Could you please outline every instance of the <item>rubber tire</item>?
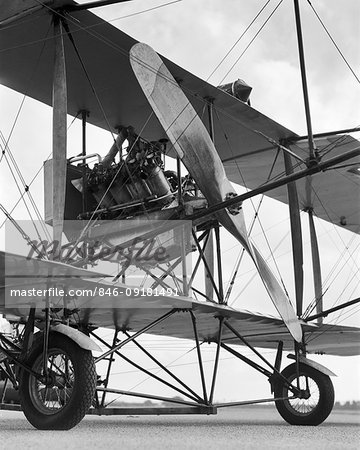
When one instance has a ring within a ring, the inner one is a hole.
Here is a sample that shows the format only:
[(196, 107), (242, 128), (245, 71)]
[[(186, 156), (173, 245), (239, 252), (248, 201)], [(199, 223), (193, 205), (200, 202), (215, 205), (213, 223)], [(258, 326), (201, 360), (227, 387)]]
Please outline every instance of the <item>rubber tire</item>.
[[(312, 410), (308, 412), (297, 411), (291, 404), (289, 400), (276, 400), (275, 403), (278, 411), (285, 421), (292, 425), (308, 425), (315, 426), (320, 424), (328, 417), (332, 410), (334, 403), (334, 390), (332, 382), (329, 376), (305, 364), (299, 364), (299, 368), (300, 376), (307, 377), (317, 384), (319, 395), (318, 401)], [(287, 397), (293, 394), (289, 391), (285, 381), (279, 379), (275, 386), (274, 393), (275, 398)], [(287, 380), (291, 381), (296, 380), (296, 364), (294, 363), (285, 368), (281, 373)]]
[[(36, 379), (29, 372), (22, 370), (20, 374), (19, 392), (22, 409), (29, 422), (36, 428), (42, 430), (67, 430), (72, 428), (80, 422), (90, 407), (94, 398), (96, 387), (96, 373), (94, 361), (91, 351), (85, 350), (69, 338), (59, 333), (54, 332), (49, 335), (49, 355), (54, 351), (59, 350), (68, 356), (72, 364), (73, 370), (74, 380), (71, 393), (67, 403), (58, 410), (53, 412), (49, 409), (46, 414), (39, 408), (33, 395), (31, 386), (34, 386)], [(42, 339), (36, 339), (28, 357), (25, 362), (30, 368), (42, 366), (42, 362), (43, 344)]]

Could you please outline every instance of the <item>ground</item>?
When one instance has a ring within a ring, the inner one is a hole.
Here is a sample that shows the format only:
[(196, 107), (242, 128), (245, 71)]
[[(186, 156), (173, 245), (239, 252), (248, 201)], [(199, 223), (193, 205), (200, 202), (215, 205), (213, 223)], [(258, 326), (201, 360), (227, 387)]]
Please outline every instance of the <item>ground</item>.
[(49, 449), (111, 449), (115, 448), (138, 449), (170, 449), (174, 450), (199, 449), (272, 449), (309, 448), (313, 450), (322, 449), (357, 449), (360, 441), (360, 412), (353, 411), (334, 410), (325, 423), (317, 427), (297, 427), (286, 424), (273, 408), (244, 407), (222, 410), (215, 416), (155, 416), (87, 417), (75, 428), (69, 431), (46, 432), (33, 429), (20, 412), (0, 411), (0, 440), (2, 448)]

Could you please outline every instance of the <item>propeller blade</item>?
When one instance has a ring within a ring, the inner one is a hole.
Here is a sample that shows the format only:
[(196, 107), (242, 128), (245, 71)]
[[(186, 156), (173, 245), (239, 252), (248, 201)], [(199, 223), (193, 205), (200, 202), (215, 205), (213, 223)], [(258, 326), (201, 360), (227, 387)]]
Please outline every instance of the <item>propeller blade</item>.
[[(208, 201), (209, 205), (221, 202), (231, 196), (236, 195), (229, 180), (227, 179), (223, 165), (211, 139), (203, 123), (179, 86), (155, 51), (144, 43), (138, 43), (133, 46), (130, 52), (130, 62), (141, 87), (157, 117), (162, 125), (178, 155)], [(300, 323), (286, 294), (257, 249), (249, 240), (242, 209), (236, 211), (224, 209), (216, 213), (218, 220), (244, 247), (251, 256), (270, 297), (292, 336), (299, 343), (302, 338), (302, 331)]]

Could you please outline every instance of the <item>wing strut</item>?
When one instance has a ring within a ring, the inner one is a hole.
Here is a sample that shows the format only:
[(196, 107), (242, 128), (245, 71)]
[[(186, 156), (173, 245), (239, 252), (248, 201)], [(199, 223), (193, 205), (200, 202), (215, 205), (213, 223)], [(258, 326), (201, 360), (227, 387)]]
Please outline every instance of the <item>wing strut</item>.
[[(307, 136), (309, 148), (309, 162), (314, 161), (318, 162), (318, 154), (315, 146), (312, 128), (307, 83), (306, 74), (304, 50), (302, 35), (299, 0), (294, 0), (294, 6), (296, 25), (299, 56), (304, 102), (308, 135)], [(313, 268), (313, 272), (315, 295), (318, 313), (322, 311), (322, 291), (321, 270), (318, 245), (313, 218), (313, 212), (311, 198), (311, 176), (306, 179), (307, 189), (307, 202), (308, 210), (311, 241), (311, 245)], [(322, 317), (318, 317), (318, 321), (322, 324)]]
[[(293, 258), (296, 304), (296, 312), (299, 318), (302, 314), (303, 304), (303, 288), (304, 284), (303, 267), (303, 255), (302, 232), (300, 216), (300, 210), (296, 182), (294, 181), (287, 184), (290, 218)], [(288, 153), (284, 152), (284, 158), (286, 175), (289, 175), (293, 173), (291, 162), (291, 158)]]
[(315, 226), (313, 215), (313, 209), (309, 207), (308, 213), (310, 234), (311, 246), (313, 273), (314, 287), (316, 303), (316, 311), (318, 315), (317, 320), (319, 325), (321, 325), (323, 321), (323, 316), (321, 315), (323, 311), (323, 302), (322, 281), (320, 259), (319, 250), (316, 231)]
[(304, 103), (306, 118), (308, 136), (309, 152), (309, 156), (312, 161), (316, 158), (316, 150), (314, 141), (313, 137), (311, 119), (308, 93), (305, 62), (302, 34), (300, 12), (299, 4), (298, 0), (294, 0), (294, 5), (296, 24), (297, 36), (301, 74)]
[(61, 247), (61, 242), (64, 223), (65, 190), (66, 184), (66, 156), (67, 134), (67, 92), (66, 79), (65, 56), (62, 30), (62, 26), (59, 18), (56, 14), (54, 17), (54, 30), (55, 52), (54, 68), (53, 87), (53, 155), (52, 178), (53, 219), (53, 241), (58, 242), (57, 251), (54, 251), (54, 260), (59, 256), (58, 252)]
[[(204, 265), (205, 279), (205, 293), (208, 298), (213, 299), (214, 297), (214, 290), (213, 285), (211, 279), (214, 279), (214, 242), (213, 229), (209, 229), (209, 236), (206, 245), (204, 249), (204, 255), (207, 262), (210, 274)], [(214, 141), (214, 134), (213, 111), (213, 100), (209, 99), (207, 106), (208, 114), (209, 130), (209, 134), (212, 141)]]

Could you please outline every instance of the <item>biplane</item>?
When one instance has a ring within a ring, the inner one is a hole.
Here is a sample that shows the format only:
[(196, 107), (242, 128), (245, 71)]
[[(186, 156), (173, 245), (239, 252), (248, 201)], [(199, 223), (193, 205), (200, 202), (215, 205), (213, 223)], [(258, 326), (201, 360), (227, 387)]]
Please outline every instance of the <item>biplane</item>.
[[(273, 401), (281, 416), (292, 425), (319, 425), (329, 416), (334, 403), (333, 372), (307, 356), (312, 353), (347, 356), (360, 354), (360, 328), (324, 322), (325, 317), (360, 303), (357, 297), (328, 309), (323, 306), (324, 292), (315, 220), (322, 219), (357, 233), (359, 229), (360, 144), (352, 135), (358, 128), (318, 134), (312, 132), (298, 0), (294, 2), (308, 134), (302, 137), (254, 109), (250, 103), (251, 87), (241, 80), (216, 87), (193, 75), (95, 15), (90, 9), (116, 2), (108, 0), (78, 4), (70, 0), (0, 1), (0, 84), (53, 107), (53, 144), (51, 157), (44, 162), (45, 218), (37, 224), (35, 237), (2, 206), (9, 228), (7, 251), (1, 251), (1, 311), (7, 323), (0, 334), (0, 366), (3, 385), (1, 409), (17, 409), (5, 402), (6, 390), (11, 384), (19, 393), (20, 407), (31, 424), (38, 429), (71, 429), (87, 414), (127, 414), (129, 410), (112, 407), (107, 395), (114, 394), (174, 403), (173, 407), (135, 409), (138, 414), (215, 414), (218, 408)], [(246, 202), (262, 194), (289, 205), (295, 288), (295, 308), (273, 268), (253, 240), (244, 212)], [(241, 256), (249, 260), (263, 286), (263, 302), (272, 301), (277, 316), (233, 308), (229, 302), (233, 281), (226, 290), (221, 248), (224, 229), (236, 240)], [(272, 398), (218, 403), (214, 402), (221, 352), (226, 352), (268, 378)], [(143, 335), (166, 336), (194, 342), (200, 390), (181, 379), (139, 341)], [(115, 358), (126, 362), (179, 395), (170, 397), (122, 389), (110, 385)], [(304, 303), (304, 254), (300, 210), (308, 215), (315, 295), (310, 305)], [(110, 132), (113, 144), (105, 156), (87, 152), (86, 128), (88, 123)], [(83, 140), (74, 157), (67, 157), (67, 115), (81, 119)], [(123, 349), (132, 343), (167, 376), (163, 378), (128, 356)], [(203, 343), (214, 346), (213, 369), (209, 380), (204, 370)], [(275, 350), (275, 361), (268, 361), (263, 349)], [(285, 352), (293, 362), (282, 369), (282, 360)], [(103, 327), (113, 332), (110, 341), (101, 334)], [(20, 240), (25, 245), (26, 253), (16, 252)], [(247, 187), (239, 195), (233, 183)], [(5, 139), (3, 158), (11, 152)]]

